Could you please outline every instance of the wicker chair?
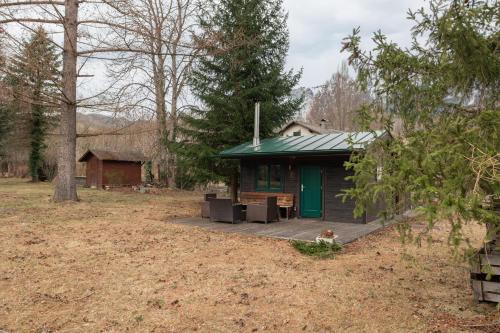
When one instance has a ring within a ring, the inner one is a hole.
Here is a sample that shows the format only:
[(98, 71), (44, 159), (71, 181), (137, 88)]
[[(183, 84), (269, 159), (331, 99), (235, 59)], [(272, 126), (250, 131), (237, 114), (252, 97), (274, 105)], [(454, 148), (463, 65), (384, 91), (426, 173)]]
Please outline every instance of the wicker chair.
[(204, 200), (201, 204), (201, 217), (204, 218), (209, 218), (210, 216), (210, 200), (216, 198), (216, 194), (214, 193), (206, 193), (208, 194), (204, 194)]
[(210, 221), (215, 221), (236, 223), (241, 221), (243, 216), (242, 211), (242, 204), (233, 204), (232, 199), (221, 199), (211, 198), (210, 201)]
[(263, 222), (267, 223), (273, 221), (279, 221), (279, 209), (277, 205), (277, 196), (271, 196), (267, 197), (263, 204), (247, 204), (246, 217), (248, 222), (256, 221)]

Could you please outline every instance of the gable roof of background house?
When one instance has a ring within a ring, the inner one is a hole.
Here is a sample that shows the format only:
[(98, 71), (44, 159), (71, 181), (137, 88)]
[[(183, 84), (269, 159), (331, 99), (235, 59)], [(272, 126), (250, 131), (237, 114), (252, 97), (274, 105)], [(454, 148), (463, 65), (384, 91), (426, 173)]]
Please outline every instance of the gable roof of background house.
[(285, 130), (294, 125), (298, 125), (308, 129), (310, 131), (315, 134), (337, 133), (341, 133), (341, 131), (325, 128), (304, 122), (305, 121), (296, 120), (292, 120), (286, 124), (281, 128), (277, 131), (281, 135)]
[(82, 156), (78, 161), (83, 162), (87, 161), (90, 157), (90, 155), (96, 156), (100, 160), (113, 161), (117, 161), (138, 162), (147, 161), (147, 159), (142, 153), (136, 152), (116, 152), (104, 150), (88, 149)]
[(353, 151), (363, 149), (375, 140), (386, 135), (387, 131), (376, 131), (374, 132), (345, 132), (314, 135), (266, 138), (268, 139), (262, 139), (259, 146), (255, 147), (249, 142), (222, 151), (219, 156), (225, 158), (278, 155), (322, 155)]

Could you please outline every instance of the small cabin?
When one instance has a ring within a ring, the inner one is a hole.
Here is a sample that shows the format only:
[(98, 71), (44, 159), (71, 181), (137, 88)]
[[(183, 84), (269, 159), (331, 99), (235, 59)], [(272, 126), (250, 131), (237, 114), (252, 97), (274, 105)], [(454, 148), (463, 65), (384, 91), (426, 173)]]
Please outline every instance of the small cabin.
[(226, 150), (220, 153), (220, 157), (230, 159), (238, 159), (240, 163), (240, 197), (249, 193), (261, 192), (270, 195), (285, 193), (292, 194), (294, 199), (293, 207), (294, 215), (299, 218), (310, 218), (336, 222), (365, 223), (375, 220), (378, 212), (382, 209), (382, 205), (367, 207), (364, 216), (354, 218), (353, 211), (356, 203), (349, 199), (344, 201), (339, 196), (345, 189), (353, 186), (352, 182), (345, 178), (352, 175), (352, 170), (346, 170), (344, 164), (353, 152), (363, 149), (375, 140), (386, 136), (386, 132), (378, 131), (376, 132), (342, 132), (314, 135), (279, 137), (263, 139), (256, 146), (250, 142)]
[(141, 175), (142, 165), (147, 159), (141, 153), (133, 152), (117, 152), (102, 150), (91, 149), (86, 151), (78, 161), (86, 163), (86, 186), (100, 189), (106, 186), (127, 186), (138, 185), (142, 183), (142, 179)]

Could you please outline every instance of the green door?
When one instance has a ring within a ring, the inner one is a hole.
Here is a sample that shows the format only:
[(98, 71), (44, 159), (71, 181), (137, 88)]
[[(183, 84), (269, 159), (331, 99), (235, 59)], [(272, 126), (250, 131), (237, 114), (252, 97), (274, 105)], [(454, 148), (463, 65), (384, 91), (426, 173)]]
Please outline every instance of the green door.
[(302, 166), (300, 176), (301, 185), (300, 192), (300, 216), (305, 217), (316, 218), (321, 216), (321, 171), (319, 166)]

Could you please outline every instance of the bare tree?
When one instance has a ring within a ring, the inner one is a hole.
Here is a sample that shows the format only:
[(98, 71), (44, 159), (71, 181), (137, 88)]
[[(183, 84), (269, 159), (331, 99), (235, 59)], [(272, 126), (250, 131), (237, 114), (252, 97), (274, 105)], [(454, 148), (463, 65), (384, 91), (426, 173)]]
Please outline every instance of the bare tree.
[(77, 100), (76, 98), (77, 66), (78, 0), (65, 0), (64, 32), (63, 57), (62, 88), (63, 99), (61, 103), (60, 128), (60, 137), (57, 161), (58, 169), (57, 181), (54, 194), (54, 198), (55, 202), (69, 200), (74, 201), (78, 200), (75, 181), (76, 171), (76, 161), (75, 157), (76, 149), (76, 114)]
[(312, 102), (310, 112), (308, 116), (308, 120), (314, 123), (319, 123), (323, 118), (327, 121), (329, 127), (336, 130), (351, 131), (356, 129), (355, 116), (355, 112), (361, 105), (369, 100), (369, 94), (358, 91), (355, 81), (349, 75), (347, 62), (343, 62), (340, 68), (321, 88), (315, 95)]
[[(43, 24), (53, 26), (52, 33), (63, 34), (62, 43), (57, 44), (63, 53), (62, 88), (57, 97), (61, 104), (60, 113), (58, 159), (58, 173), (54, 195), (54, 201), (78, 200), (75, 179), (76, 162), (75, 158), (76, 148), (76, 115), (77, 107), (99, 110), (116, 111), (120, 105), (122, 110), (134, 109), (135, 104), (123, 103), (124, 97), (116, 96), (112, 100), (105, 97), (122, 80), (116, 79), (98, 91), (90, 89), (86, 96), (82, 92), (86, 82), (77, 82), (77, 78), (88, 77), (82, 70), (85, 65), (96, 60), (103, 61), (116, 60), (116, 53), (141, 54), (148, 53), (143, 49), (137, 49), (134, 44), (116, 45), (108, 41), (111, 33), (118, 31), (127, 32), (132, 38), (125, 38), (126, 41), (133, 41), (136, 36), (148, 37), (158, 43), (166, 41), (159, 30), (152, 36), (149, 31), (141, 31), (141, 26), (126, 26), (130, 17), (144, 15), (135, 8), (133, 15), (124, 11), (125, 6), (132, 3), (126, 0), (120, 1), (38, 0), (17, 1), (13, 0), (0, 0), (0, 25), (15, 24), (25, 30), (32, 31), (35, 25)], [(6, 28), (3, 33), (15, 42), (17, 36)], [(171, 55), (172, 49), (162, 47), (159, 53), (166, 56)], [(81, 89), (77, 95), (77, 87)], [(150, 50), (150, 55), (156, 51)], [(165, 10), (160, 7), (159, 12)], [(56, 31), (62, 27), (62, 31)], [(141, 70), (140, 65), (136, 69)]]
[[(76, 124), (76, 90), (77, 42), (78, 0), (53, 1), (49, 0), (19, 1), (4, 0), (0, 5), (1, 10), (0, 15), (2, 24), (16, 23), (32, 31), (32, 23), (45, 24), (55, 24), (64, 26), (63, 61), (62, 88), (60, 99), (61, 103), (60, 124), (60, 139), (58, 159), (58, 176), (54, 196), (55, 201), (71, 200), (76, 201), (77, 197), (75, 179), (75, 172)], [(60, 11), (64, 6), (64, 16)]]
[(108, 39), (108, 48), (134, 50), (133, 54), (127, 51), (107, 66), (110, 76), (121, 79), (122, 84), (115, 87), (115, 92), (128, 96), (135, 101), (136, 107), (154, 115), (157, 131), (153, 154), (157, 163), (158, 175), (168, 176), (169, 185), (174, 186), (175, 170), (175, 159), (173, 152), (168, 151), (168, 143), (176, 140), (178, 116), (183, 107), (184, 102), (182, 98), (185, 91), (188, 76), (194, 60), (201, 49), (195, 46), (196, 24), (196, 17), (203, 4), (197, 0), (125, 0), (118, 3), (110, 3), (114, 10), (121, 13), (121, 16), (105, 17), (114, 28)]

